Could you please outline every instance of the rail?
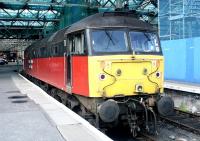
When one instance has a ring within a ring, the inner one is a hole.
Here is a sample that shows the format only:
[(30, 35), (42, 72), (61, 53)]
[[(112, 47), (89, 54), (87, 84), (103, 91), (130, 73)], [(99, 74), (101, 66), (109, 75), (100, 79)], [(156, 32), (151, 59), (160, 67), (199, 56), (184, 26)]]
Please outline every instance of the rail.
[(181, 111), (177, 109), (175, 109), (175, 113), (173, 115), (165, 117), (163, 116), (159, 116), (160, 120), (163, 121), (169, 122), (169, 123), (182, 128), (183, 129), (187, 130), (196, 134), (200, 134), (200, 115), (190, 113), (190, 112)]

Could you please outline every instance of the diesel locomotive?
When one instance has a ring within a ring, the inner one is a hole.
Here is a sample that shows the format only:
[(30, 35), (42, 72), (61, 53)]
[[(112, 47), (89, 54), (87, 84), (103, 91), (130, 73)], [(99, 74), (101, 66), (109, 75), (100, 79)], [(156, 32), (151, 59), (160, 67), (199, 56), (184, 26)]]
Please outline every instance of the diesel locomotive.
[(167, 115), (173, 111), (173, 102), (170, 97), (161, 96), (163, 93), (164, 69), (164, 61), (157, 32), (151, 25), (135, 18), (127, 13), (118, 13), (113, 12), (109, 13), (99, 13), (88, 17), (63, 29), (56, 32), (49, 37), (36, 42), (25, 49), (24, 56), (24, 74), (39, 85), (52, 96), (86, 119), (92, 124), (98, 128), (111, 128), (116, 125), (121, 124), (128, 125), (133, 136), (136, 136), (139, 131), (144, 130), (148, 132), (156, 132), (156, 114)]

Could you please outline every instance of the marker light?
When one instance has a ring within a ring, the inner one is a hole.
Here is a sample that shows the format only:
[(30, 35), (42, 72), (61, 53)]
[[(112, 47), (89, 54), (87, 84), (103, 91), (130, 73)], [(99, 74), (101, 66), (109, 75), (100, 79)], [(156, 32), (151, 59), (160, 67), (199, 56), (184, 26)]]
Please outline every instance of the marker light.
[(160, 78), (161, 74), (160, 72), (156, 72), (156, 74), (155, 74), (157, 78)]
[(106, 76), (104, 75), (106, 74), (100, 74), (99, 77), (100, 80), (104, 80)]

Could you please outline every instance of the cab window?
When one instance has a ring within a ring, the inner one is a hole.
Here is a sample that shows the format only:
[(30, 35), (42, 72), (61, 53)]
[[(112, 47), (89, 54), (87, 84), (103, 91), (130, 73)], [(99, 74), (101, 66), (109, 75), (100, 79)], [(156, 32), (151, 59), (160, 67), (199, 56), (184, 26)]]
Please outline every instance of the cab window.
[(68, 36), (68, 45), (70, 53), (74, 55), (85, 55), (86, 53), (85, 38), (84, 33), (75, 33), (77, 34), (72, 34)]
[(112, 54), (123, 53), (127, 53), (129, 50), (127, 39), (127, 36), (126, 31), (118, 29), (117, 30), (105, 29), (100, 29), (96, 30), (92, 30), (91, 35), (91, 40), (92, 50), (93, 54)]
[(161, 51), (159, 44), (159, 42), (158, 37), (156, 33), (148, 32), (141, 32), (131, 31), (130, 34), (131, 46), (132, 50), (136, 53), (160, 53)]

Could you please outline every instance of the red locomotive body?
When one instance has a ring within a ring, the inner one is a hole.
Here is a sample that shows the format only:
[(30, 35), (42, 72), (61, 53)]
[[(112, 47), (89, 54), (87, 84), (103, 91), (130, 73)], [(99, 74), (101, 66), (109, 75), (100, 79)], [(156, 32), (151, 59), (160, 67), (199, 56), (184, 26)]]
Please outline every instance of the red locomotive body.
[(47, 38), (35, 43), (26, 49), (25, 54), (24, 67), (24, 71), (31, 76), (48, 84), (66, 92), (84, 96), (88, 96), (89, 94), (88, 75), (88, 56), (86, 55), (72, 55), (66, 54), (66, 47), (64, 50), (64, 33), (66, 32), (67, 28), (64, 29), (55, 33), (51, 37)]

